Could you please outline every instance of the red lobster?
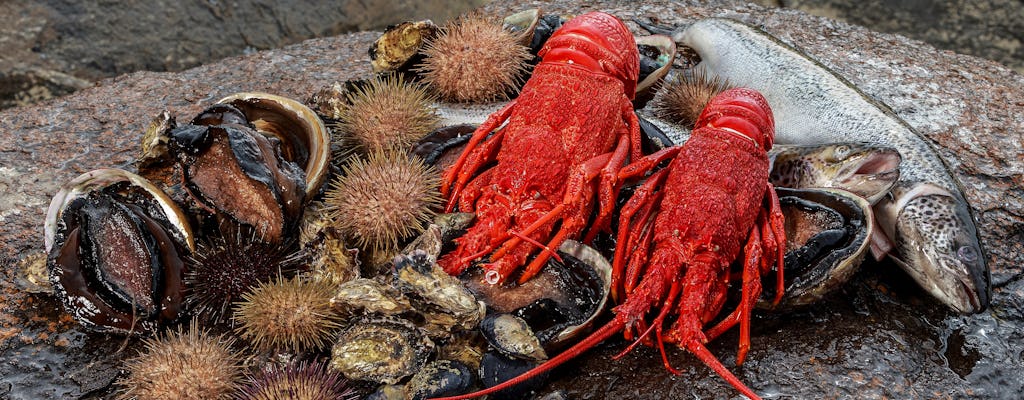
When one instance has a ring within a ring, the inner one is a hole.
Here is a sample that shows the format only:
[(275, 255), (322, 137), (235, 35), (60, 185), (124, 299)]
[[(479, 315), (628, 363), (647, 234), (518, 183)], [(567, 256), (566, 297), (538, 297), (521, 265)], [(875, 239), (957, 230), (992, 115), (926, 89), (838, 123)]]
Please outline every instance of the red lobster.
[[(777, 195), (768, 180), (768, 161), (766, 153), (773, 145), (774, 125), (772, 113), (765, 99), (756, 91), (742, 88), (725, 91), (714, 98), (703, 111), (689, 140), (683, 145), (662, 150), (628, 165), (617, 176), (621, 180), (643, 176), (661, 162), (672, 159), (669, 166), (650, 175), (621, 210), (612, 281), (616, 296), (624, 296), (611, 321), (579, 343), (529, 372), (491, 388), (451, 399), (474, 397), (506, 389), (554, 368), (621, 331), (634, 343), (616, 357), (621, 357), (653, 333), (667, 370), (679, 374), (669, 363), (664, 346), (666, 341), (687, 349), (748, 398), (760, 398), (734, 375), (705, 347), (705, 343), (739, 323), (741, 332), (737, 364), (742, 363), (749, 348), (749, 328), (752, 309), (761, 292), (760, 276), (775, 266), (779, 285), (775, 302), (781, 297), (785, 239), (784, 223)], [(724, 305), (731, 273), (730, 266), (740, 255), (742, 247), (742, 296), (738, 308), (706, 332), (703, 327), (717, 316)]]
[[(539, 54), (542, 58), (517, 99), (489, 117), (474, 133), (459, 159), (442, 177), (441, 192), (448, 200), (448, 213), (457, 205), (461, 211), (477, 213), (477, 220), (457, 242), (457, 248), (438, 261), (449, 274), (458, 275), (475, 260), (491, 254), (485, 277), (491, 284), (503, 282), (523, 264), (536, 247), (542, 250), (520, 275), (519, 282), (525, 282), (538, 272), (564, 240), (579, 237), (591, 215), (596, 185), (600, 207), (592, 232), (608, 226), (618, 192), (617, 175), (629, 156), (636, 160), (641, 156), (639, 125), (631, 104), (639, 73), (639, 53), (631, 32), (614, 16), (599, 12), (592, 12), (569, 20), (549, 38)], [(493, 161), (497, 163), (474, 178), (478, 171)], [(556, 234), (550, 235), (559, 221), (561, 225)], [(507, 125), (488, 136), (506, 120)]]

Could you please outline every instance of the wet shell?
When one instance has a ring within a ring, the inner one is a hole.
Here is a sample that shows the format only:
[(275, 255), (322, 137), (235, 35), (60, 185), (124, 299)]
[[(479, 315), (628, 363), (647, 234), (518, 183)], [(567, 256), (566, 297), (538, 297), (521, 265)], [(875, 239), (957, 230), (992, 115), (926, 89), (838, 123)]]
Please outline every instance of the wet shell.
[(340, 335), (333, 348), (330, 365), (348, 378), (386, 384), (394, 384), (406, 377), (413, 375), (424, 365), (434, 349), (434, 343), (420, 330), (407, 321), (395, 319), (371, 319), (358, 321)]
[(302, 166), (305, 173), (305, 184), (306, 198), (312, 198), (322, 187), (327, 175), (330, 162), (330, 133), (321, 119), (309, 108), (296, 100), (267, 93), (253, 92), (246, 92), (229, 95), (217, 103), (230, 104), (238, 108), (257, 131), (265, 135), (276, 138), (280, 141), (283, 158)]
[(475, 381), (475, 376), (468, 366), (457, 361), (445, 360), (440, 360), (429, 363), (413, 376), (405, 387), (405, 399), (419, 400), (449, 396), (467, 393)]
[(415, 250), (410, 254), (397, 256), (394, 262), (395, 280), (402, 292), (410, 298), (417, 310), (427, 315), (431, 322), (446, 331), (455, 326), (468, 330), (476, 327), (485, 313), (485, 305), (477, 300), (463, 285), (460, 280), (447, 274), (436, 263), (436, 259), (423, 250)]
[(368, 52), (371, 59), (371, 64), (374, 72), (378, 73), (390, 71), (407, 71), (422, 60), (422, 48), (424, 43), (432, 39), (438, 34), (439, 29), (430, 19), (416, 22), (405, 22), (395, 25), (388, 26), (382, 36), (375, 41)]
[(671, 69), (676, 55), (676, 46), (674, 41), (671, 37), (664, 35), (652, 35), (635, 38), (640, 56), (640, 72), (636, 92), (635, 106), (641, 107), (654, 97), (655, 87), (661, 82)]
[(102, 169), (85, 173), (65, 185), (52, 199), (44, 226), (50, 280), (65, 309), (82, 325), (99, 331), (132, 332), (146, 332), (177, 320), (181, 314), (184, 294), (182, 278), (185, 268), (183, 258), (195, 249), (192, 231), (184, 215), (165, 194), (144, 178), (126, 171), (115, 169)]
[[(844, 190), (834, 189), (798, 189), (776, 188), (786, 223), (787, 241), (785, 261), (785, 291), (780, 307), (800, 306), (814, 303), (845, 283), (858, 269), (869, 248), (869, 236), (874, 224), (870, 205), (867, 200)], [(772, 289), (774, 284), (766, 282), (764, 299), (773, 299)]]
[(480, 323), (480, 330), (484, 337), (494, 349), (510, 357), (534, 361), (545, 361), (548, 357), (535, 334), (526, 321), (512, 314), (498, 313), (489, 315)]

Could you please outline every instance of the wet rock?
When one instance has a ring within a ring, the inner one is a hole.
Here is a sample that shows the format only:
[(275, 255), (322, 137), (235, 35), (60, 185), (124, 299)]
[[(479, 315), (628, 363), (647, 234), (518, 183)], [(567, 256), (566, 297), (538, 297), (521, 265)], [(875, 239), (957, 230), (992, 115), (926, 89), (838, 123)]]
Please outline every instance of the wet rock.
[[(734, 368), (737, 334), (732, 331), (712, 343), (709, 349), (759, 394), (814, 398), (1015, 398), (1024, 388), (1024, 360), (1021, 356), (1024, 326), (1024, 77), (994, 62), (938, 50), (899, 36), (879, 33), (793, 10), (764, 8), (733, 1), (691, 2), (648, 1), (640, 5), (629, 1), (500, 1), (488, 4), (485, 9), (503, 14), (539, 6), (552, 13), (577, 13), (584, 9), (603, 9), (625, 18), (657, 18), (657, 23), (679, 25), (704, 17), (728, 15), (762, 27), (843, 75), (870, 96), (886, 104), (935, 144), (960, 181), (977, 217), (996, 285), (991, 309), (981, 314), (963, 317), (946, 313), (891, 264), (869, 264), (840, 293), (813, 307), (786, 315), (755, 314), (751, 351), (742, 367)], [(176, 73), (137, 72), (112, 79), (62, 98), (0, 112), (0, 271), (0, 393), (12, 399), (50, 399), (82, 397), (84, 389), (69, 376), (115, 352), (124, 339), (83, 333), (47, 295), (30, 295), (16, 288), (11, 265), (42, 249), (43, 212), (59, 185), (83, 172), (99, 167), (132, 167), (141, 135), (150, 118), (166, 108), (176, 115), (193, 115), (214, 101), (234, 92), (257, 90), (302, 99), (331, 82), (370, 76), (367, 48), (379, 32), (364, 32), (308, 41), (276, 50), (258, 52)], [(626, 343), (613, 339), (555, 372), (545, 391), (564, 390), (570, 398), (735, 398), (732, 388), (683, 350), (669, 349), (669, 360), (684, 373), (678, 377), (663, 370), (657, 349), (640, 348), (617, 361), (610, 360)]]

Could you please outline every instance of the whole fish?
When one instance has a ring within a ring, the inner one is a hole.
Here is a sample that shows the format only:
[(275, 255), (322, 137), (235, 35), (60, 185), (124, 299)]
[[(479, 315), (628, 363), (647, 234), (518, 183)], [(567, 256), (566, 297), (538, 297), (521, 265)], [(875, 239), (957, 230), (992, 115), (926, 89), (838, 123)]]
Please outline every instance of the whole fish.
[(818, 144), (851, 141), (867, 142), (897, 148), (902, 156), (899, 179), (889, 196), (881, 199), (874, 207), (876, 220), (894, 247), (889, 255), (927, 291), (959, 313), (973, 313), (986, 309), (990, 298), (990, 275), (973, 216), (957, 182), (945, 164), (928, 142), (890, 109), (867, 96), (839, 75), (763, 31), (738, 21), (726, 19), (705, 19), (674, 35), (676, 41), (695, 50), (701, 59), (697, 67), (712, 76), (723, 78), (735, 85), (749, 87), (762, 92), (775, 112), (777, 142), (788, 144)]

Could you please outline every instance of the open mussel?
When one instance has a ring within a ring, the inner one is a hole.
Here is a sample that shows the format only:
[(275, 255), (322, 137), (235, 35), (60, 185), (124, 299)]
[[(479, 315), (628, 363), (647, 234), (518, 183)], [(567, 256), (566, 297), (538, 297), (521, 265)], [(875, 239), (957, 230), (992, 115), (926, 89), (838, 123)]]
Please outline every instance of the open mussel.
[[(870, 205), (866, 199), (844, 190), (827, 188), (815, 189), (800, 189), (776, 188), (785, 218), (787, 239), (785, 261), (785, 291), (780, 306), (785, 307), (801, 306), (814, 303), (846, 282), (858, 269), (870, 246), (869, 236), (874, 224)], [(772, 289), (774, 285), (766, 283), (764, 299), (773, 299)]]
[(130, 332), (150, 332), (159, 326), (175, 322), (181, 314), (184, 294), (183, 275), (185, 267), (183, 258), (195, 249), (193, 234), (186, 217), (170, 198), (146, 179), (127, 171), (115, 169), (101, 169), (88, 172), (70, 181), (55, 195), (48, 210), (44, 228), (50, 280), (66, 311), (84, 326), (100, 331)]

